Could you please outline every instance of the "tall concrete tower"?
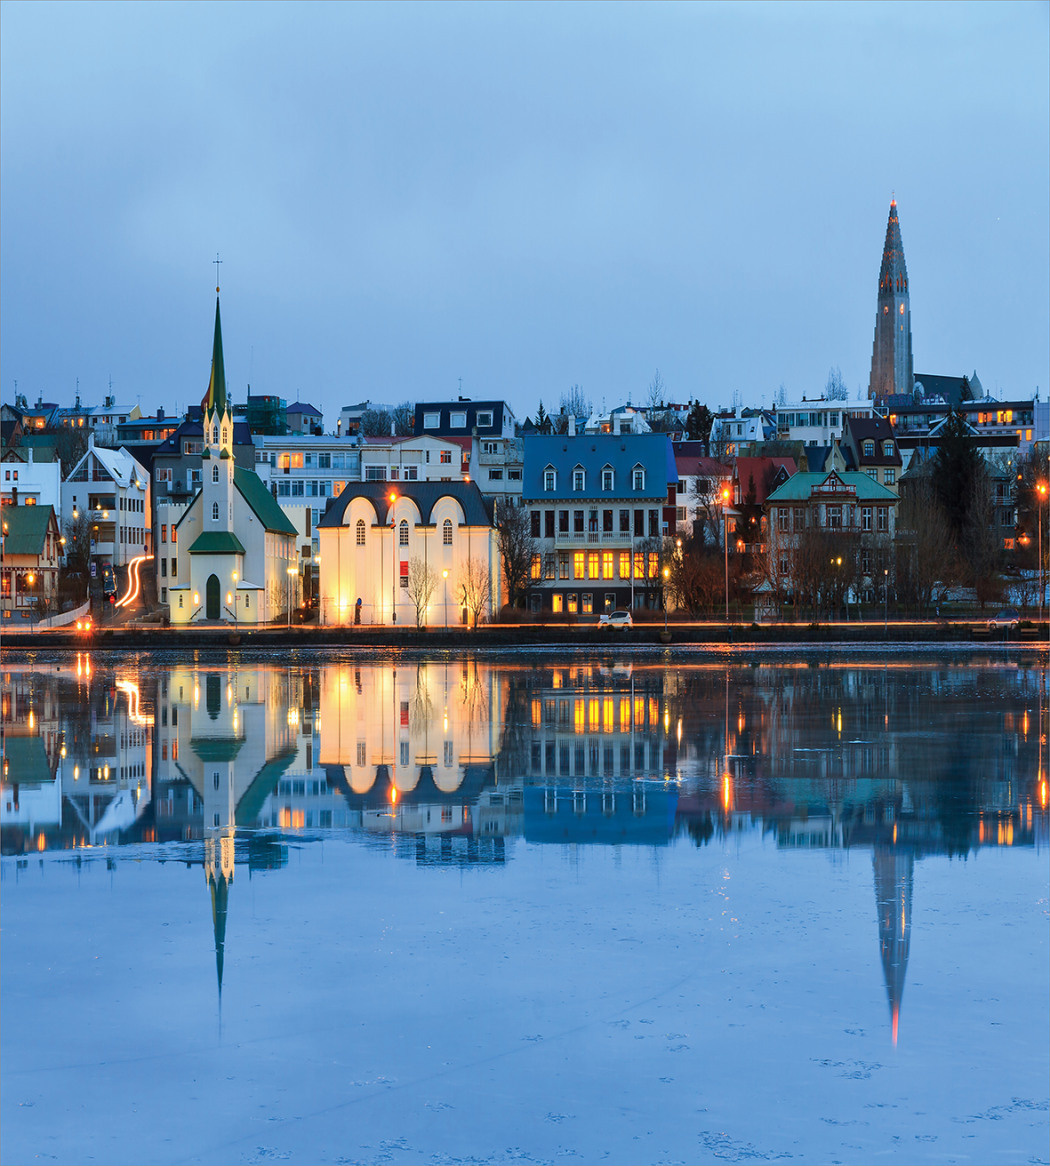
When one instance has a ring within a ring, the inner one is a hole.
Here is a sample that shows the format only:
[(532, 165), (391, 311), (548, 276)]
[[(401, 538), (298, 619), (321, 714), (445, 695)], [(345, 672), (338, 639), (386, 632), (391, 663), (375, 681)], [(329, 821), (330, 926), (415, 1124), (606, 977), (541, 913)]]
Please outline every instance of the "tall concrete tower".
[(882, 399), (892, 394), (912, 393), (914, 381), (908, 281), (896, 202), (893, 198), (890, 206), (878, 286), (878, 301), (869, 387), (869, 398)]

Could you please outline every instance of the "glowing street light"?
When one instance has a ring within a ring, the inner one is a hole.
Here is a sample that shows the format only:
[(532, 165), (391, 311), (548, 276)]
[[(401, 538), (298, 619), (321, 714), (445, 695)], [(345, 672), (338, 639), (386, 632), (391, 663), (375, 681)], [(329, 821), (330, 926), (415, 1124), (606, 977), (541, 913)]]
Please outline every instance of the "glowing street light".
[(725, 617), (728, 625), (729, 619), (729, 595), (728, 572), (728, 527), (729, 503), (731, 496), (731, 491), (728, 486), (724, 486), (721, 492), (721, 498), (723, 505), (724, 529), (725, 588)]
[(391, 492), (389, 496), (391, 521), (392, 541), (392, 616), (391, 620), (392, 624), (396, 624), (396, 590), (398, 582), (397, 575), (397, 536), (395, 505), (398, 496), (396, 492)]
[(1042, 546), (1042, 512), (1050, 490), (1046, 482), (1040, 482), (1036, 484), (1037, 502), (1037, 518), (1038, 540), (1037, 546), (1038, 560), (1039, 602), (1039, 622), (1042, 623), (1045, 592), (1045, 581)]
[(664, 587), (663, 601), (664, 611), (664, 631), (667, 632), (668, 628), (668, 583), (670, 571), (666, 565), (663, 569)]
[(449, 572), (447, 568), (442, 570), (442, 574), (444, 583), (444, 625), (446, 632), (448, 627), (447, 592), (447, 583)]

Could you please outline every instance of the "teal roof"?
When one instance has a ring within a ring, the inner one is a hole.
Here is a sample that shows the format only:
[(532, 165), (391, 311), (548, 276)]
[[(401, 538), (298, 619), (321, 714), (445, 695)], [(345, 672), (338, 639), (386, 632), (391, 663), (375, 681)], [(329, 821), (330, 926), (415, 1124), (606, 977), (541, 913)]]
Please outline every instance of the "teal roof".
[(244, 744), (245, 738), (215, 737), (192, 737), (190, 743), (191, 749), (202, 762), (225, 762), (234, 760)]
[(267, 531), (295, 536), (297, 532), (279, 505), (256, 473), (234, 466), (234, 484)]
[(5, 556), (38, 556), (44, 553), (46, 535), (49, 523), (54, 517), (53, 506), (25, 505), (3, 507), (3, 521), (5, 526), (4, 551)]
[(767, 498), (767, 504), (774, 505), (779, 502), (801, 501), (809, 500), (814, 489), (831, 478), (837, 477), (847, 487), (852, 487), (858, 500), (897, 502), (897, 495), (865, 473), (857, 471), (833, 472), (799, 472), (793, 475)]
[(7, 785), (35, 786), (52, 782), (56, 776), (51, 771), (43, 739), (38, 735), (24, 737), (7, 735), (3, 739), (3, 780)]
[(200, 534), (189, 548), (188, 554), (245, 554), (245, 548), (236, 535), (231, 532), (221, 531), (207, 531)]
[(266, 799), (276, 787), (278, 780), (288, 768), (297, 755), (297, 750), (293, 747), (288, 747), (265, 764), (256, 776), (237, 804), (235, 815), (235, 821), (237, 826), (250, 826), (254, 825)]

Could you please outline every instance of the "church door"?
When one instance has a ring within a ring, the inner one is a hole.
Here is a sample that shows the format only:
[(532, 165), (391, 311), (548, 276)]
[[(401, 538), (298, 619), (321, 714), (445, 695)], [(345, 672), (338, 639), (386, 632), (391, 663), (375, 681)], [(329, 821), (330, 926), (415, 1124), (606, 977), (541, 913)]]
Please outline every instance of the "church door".
[(206, 619), (211, 620), (218, 620), (220, 616), (220, 592), (219, 581), (216, 575), (212, 574), (208, 579), (206, 585)]

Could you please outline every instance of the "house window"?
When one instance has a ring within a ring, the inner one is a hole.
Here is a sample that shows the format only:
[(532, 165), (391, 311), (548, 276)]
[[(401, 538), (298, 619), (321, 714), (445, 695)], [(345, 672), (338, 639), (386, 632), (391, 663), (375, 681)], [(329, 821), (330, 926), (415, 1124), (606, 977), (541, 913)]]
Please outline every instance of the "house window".
[(531, 537), (536, 538), (540, 537), (541, 522), (540, 513), (537, 509), (530, 512), (530, 531)]
[(557, 615), (563, 611), (563, 595), (560, 593), (555, 593), (552, 597), (552, 612)]
[(872, 507), (866, 506), (861, 508), (862, 522), (862, 530), (868, 532), (872, 530)]
[(544, 471), (544, 490), (550, 492), (555, 490), (556, 486), (556, 471), (551, 467), (547, 467)]
[(829, 505), (825, 507), (826, 515), (826, 526), (829, 528), (840, 528), (842, 524), (842, 507), (838, 505)]
[(212, 521), (219, 521), (219, 506), (218, 502), (213, 502), (212, 507)]
[(460, 412), (452, 412), (450, 415), (450, 428), (456, 428), (465, 429), (467, 424), (467, 416), (465, 411)]
[(580, 467), (576, 467), (573, 471), (573, 491), (582, 492), (585, 486), (585, 471)]
[(358, 519), (356, 523), (356, 545), (361, 546), (365, 546), (365, 539), (366, 525), (363, 519)]
[(170, 573), (173, 578), (177, 577), (177, 558), (172, 557), (170, 563), (171, 561), (171, 566)]
[(789, 512), (787, 508), (783, 507), (776, 508), (778, 527), (779, 532), (787, 532), (789, 528)]
[(546, 552), (544, 556), (543, 573), (543, 577), (548, 580), (554, 580), (556, 571), (556, 557), (553, 552)]
[(891, 468), (884, 470), (884, 484), (891, 485), (895, 483), (895, 470)]
[(451, 464), (452, 460), (452, 454), (450, 450), (441, 450), (439, 460), (440, 464)]
[(583, 593), (582, 598), (582, 614), (593, 614), (593, 593)]
[(877, 531), (884, 534), (888, 528), (888, 507), (879, 507), (877, 511)]
[(167, 524), (161, 524), (160, 529), (160, 540), (163, 544), (167, 542)]
[(568, 555), (559, 555), (558, 562), (558, 575), (559, 579), (567, 580), (570, 576), (570, 565)]
[(574, 510), (573, 515), (573, 524), (574, 533), (583, 533), (584, 529), (584, 512), (581, 510)]
[(602, 490), (607, 492), (613, 490), (614, 476), (612, 468), (606, 466), (602, 471)]
[(635, 466), (632, 472), (632, 488), (637, 491), (643, 490), (645, 486), (645, 473), (643, 468), (639, 466)]
[(567, 596), (567, 611), (571, 614), (576, 614), (578, 610), (578, 598), (576, 593), (569, 593)]
[(558, 531), (562, 533), (568, 533), (569, 529), (569, 510), (558, 510)]
[(621, 509), (619, 512), (619, 531), (622, 533), (630, 533), (630, 511), (626, 509)]
[(401, 520), (399, 527), (399, 546), (408, 546), (409, 540), (409, 530), (407, 520)]
[(449, 519), (445, 519), (443, 523), (442, 532), (442, 541), (444, 546), (452, 546), (452, 524)]
[(550, 510), (544, 511), (544, 538), (555, 538), (555, 512)]
[(889, 457), (893, 456), (893, 443), (890, 439), (883, 442), (883, 452), (884, 456)]
[(624, 551), (619, 552), (619, 579), (630, 579), (631, 557), (630, 552)]
[(648, 556), (648, 574), (649, 578), (654, 579), (659, 576), (659, 554), (656, 552), (650, 552)]
[(488, 475), (490, 481), (501, 481), (503, 478), (503, 469), (490, 469)]
[(437, 412), (426, 412), (423, 416), (423, 427), (426, 429), (436, 429), (440, 427), (440, 414)]
[(612, 551), (604, 551), (602, 554), (602, 579), (612, 579), (614, 576), (614, 556)]
[(492, 427), (493, 423), (493, 415), (491, 411), (478, 411), (476, 414), (476, 425), (479, 427)]
[(542, 574), (542, 559), (540, 553), (536, 553), (532, 555), (531, 562), (530, 577), (535, 580), (540, 579)]
[(588, 578), (596, 579), (600, 577), (600, 557), (597, 551), (588, 552)]
[(522, 473), (520, 469), (508, 469), (507, 474), (507, 479), (514, 481), (522, 481)]
[(863, 441), (863, 456), (868, 457), (873, 457), (875, 453), (875, 442), (871, 438)]
[(385, 467), (381, 466), (374, 466), (370, 465), (365, 467), (365, 481), (381, 481), (385, 480)]
[(573, 576), (576, 580), (585, 578), (585, 552), (579, 551), (574, 553), (573, 558)]

